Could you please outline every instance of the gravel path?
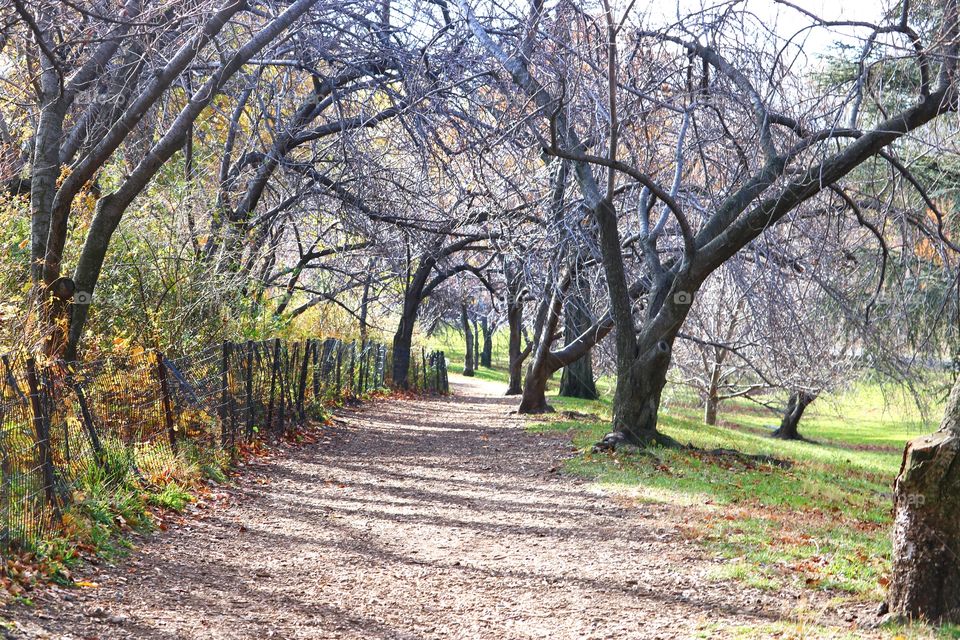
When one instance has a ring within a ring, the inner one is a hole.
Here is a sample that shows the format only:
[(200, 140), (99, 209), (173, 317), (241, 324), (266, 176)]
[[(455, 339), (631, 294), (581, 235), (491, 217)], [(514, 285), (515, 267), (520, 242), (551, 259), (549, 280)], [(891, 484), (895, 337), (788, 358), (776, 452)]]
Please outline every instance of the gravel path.
[(142, 541), (137, 551), (117, 566), (91, 571), (96, 588), (48, 592), (31, 608), (6, 611), (19, 628), (10, 637), (119, 639), (348, 638), (619, 638), (731, 637), (733, 627), (762, 628), (797, 609), (797, 594), (755, 591), (734, 583), (709, 581), (707, 575), (721, 565), (680, 535), (677, 527), (688, 514), (672, 506), (631, 503), (592, 484), (556, 473), (558, 462), (571, 451), (565, 437), (528, 435), (497, 384), (458, 381), (452, 398), (377, 402), (341, 416), (324, 441), (250, 464), (227, 500), (215, 508), (200, 509), (185, 524)]

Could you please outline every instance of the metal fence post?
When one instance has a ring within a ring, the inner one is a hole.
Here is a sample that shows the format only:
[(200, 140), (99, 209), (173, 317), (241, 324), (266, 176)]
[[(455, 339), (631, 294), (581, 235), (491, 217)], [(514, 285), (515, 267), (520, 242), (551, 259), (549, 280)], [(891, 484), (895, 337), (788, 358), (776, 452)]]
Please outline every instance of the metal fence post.
[(355, 376), (356, 366), (356, 342), (351, 340), (350, 347), (349, 382), (349, 387), (351, 395), (356, 395), (356, 380)]
[(319, 339), (315, 339), (311, 342), (313, 343), (312, 356), (312, 382), (313, 398), (315, 402), (319, 400), (320, 396), (320, 379), (318, 375), (319, 355)]
[(428, 390), (429, 384), (429, 373), (425, 347), (421, 346), (421, 358), (423, 370), (424, 383), (423, 386), (424, 391)]
[(385, 345), (380, 344), (378, 348), (378, 357), (377, 380), (377, 388), (379, 389), (385, 386), (386, 349)]
[(345, 344), (338, 340), (335, 345), (336, 351), (336, 362), (335, 367), (336, 371), (335, 374), (336, 392), (338, 396), (342, 391), (342, 378), (341, 374), (342, 366), (342, 352)]
[(232, 437), (232, 426), (229, 419), (229, 404), (230, 400), (229, 387), (229, 360), (232, 346), (230, 342), (224, 341), (221, 346), (220, 381), (220, 393), (219, 414), (221, 433), (221, 446), (227, 447)]
[(279, 376), (280, 384), (279, 395), (278, 416), (279, 430), (282, 434), (286, 428), (286, 416), (288, 384), (289, 368), (289, 350), (287, 345), (278, 339), (280, 346), (280, 372)]
[(449, 393), (449, 384), (447, 366), (444, 350), (439, 352), (439, 357), (441, 365), (442, 375), (442, 393)]
[(252, 379), (253, 367), (253, 342), (248, 340), (246, 344), (246, 358), (245, 367), (246, 371), (245, 380), (245, 392), (246, 426), (247, 440), (251, 441), (253, 437), (254, 419), (253, 394), (253, 383)]
[(265, 427), (268, 429), (273, 429), (273, 423), (275, 399), (275, 395), (280, 353), (280, 341), (277, 337), (273, 342), (271, 369), (271, 379), (269, 399), (267, 419)]
[(359, 356), (360, 362), (360, 370), (361, 378), (358, 382), (358, 386), (361, 394), (365, 393), (368, 387), (369, 377), (369, 343), (362, 343)]
[(310, 359), (311, 341), (308, 339), (304, 341), (304, 351), (301, 358), (299, 381), (297, 392), (297, 405), (298, 417), (300, 421), (306, 420), (305, 403), (305, 398)]

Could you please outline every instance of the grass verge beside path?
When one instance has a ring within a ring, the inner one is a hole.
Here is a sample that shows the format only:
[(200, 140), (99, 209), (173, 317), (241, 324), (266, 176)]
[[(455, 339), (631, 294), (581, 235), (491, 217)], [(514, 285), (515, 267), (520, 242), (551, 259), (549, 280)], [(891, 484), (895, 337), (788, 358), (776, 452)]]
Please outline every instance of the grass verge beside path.
[[(548, 399), (558, 412), (529, 419), (528, 428), (533, 432), (566, 431), (580, 453), (565, 462), (566, 472), (591, 479), (636, 500), (680, 505), (695, 510), (682, 528), (683, 533), (726, 562), (711, 578), (722, 581), (733, 580), (759, 589), (819, 590), (836, 602), (882, 602), (889, 581), (892, 514), (891, 486), (900, 466), (902, 445), (909, 439), (936, 427), (902, 406), (877, 407), (880, 390), (863, 384), (853, 391), (811, 413), (802, 430), (811, 438), (822, 442), (784, 442), (769, 438), (770, 416), (758, 413), (754, 406), (727, 404), (719, 426), (704, 425), (698, 407), (668, 401), (661, 415), (660, 428), (676, 440), (703, 449), (724, 448), (790, 460), (794, 465), (788, 469), (731, 458), (717, 458), (694, 451), (655, 448), (653, 456), (633, 454), (593, 454), (589, 449), (609, 431), (610, 397), (589, 401), (552, 396)], [(946, 626), (936, 629), (918, 627), (889, 629), (891, 638), (960, 638), (960, 627)], [(782, 637), (819, 637), (815, 631), (798, 635), (795, 629)], [(746, 629), (741, 637), (753, 637)]]
[[(653, 456), (638, 454), (593, 454), (589, 449), (609, 431), (611, 380), (602, 378), (598, 383), (602, 396), (597, 402), (558, 397), (554, 383), (549, 400), (557, 412), (529, 418), (528, 429), (534, 432), (566, 432), (580, 452), (565, 462), (564, 471), (595, 481), (634, 500), (674, 504), (695, 510), (682, 527), (683, 533), (725, 562), (712, 578), (721, 581), (733, 580), (759, 589), (817, 590), (836, 602), (880, 603), (885, 595), (890, 569), (892, 509), (892, 483), (898, 471), (904, 442), (936, 428), (936, 405), (926, 418), (902, 399), (887, 397), (877, 385), (862, 383), (839, 395), (819, 399), (805, 418), (800, 430), (811, 442), (784, 442), (768, 437), (777, 417), (757, 405), (747, 402), (728, 402), (722, 406), (720, 426), (704, 425), (700, 410), (685, 389), (667, 387), (660, 422), (661, 431), (681, 442), (703, 449), (726, 448), (749, 454), (765, 454), (792, 461), (789, 469), (732, 458), (719, 458), (692, 451), (656, 449)], [(960, 638), (960, 628), (949, 626), (933, 629), (919, 627), (890, 629), (890, 638)], [(480, 368), (477, 378), (506, 383), (505, 364), (494, 361), (494, 369)], [(462, 352), (449, 337), (443, 343), (454, 371), (462, 365)], [(798, 634), (794, 627), (782, 637), (819, 637), (815, 632)], [(741, 637), (752, 637), (750, 630), (743, 630)]]

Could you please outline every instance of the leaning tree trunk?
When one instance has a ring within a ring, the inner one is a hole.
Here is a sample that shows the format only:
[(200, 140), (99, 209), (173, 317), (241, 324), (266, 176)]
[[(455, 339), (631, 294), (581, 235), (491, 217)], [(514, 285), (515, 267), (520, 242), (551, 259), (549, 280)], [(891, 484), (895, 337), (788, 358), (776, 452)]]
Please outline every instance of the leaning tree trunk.
[(466, 376), (474, 376), (475, 372), (474, 365), (474, 339), (470, 321), (468, 317), (467, 308), (466, 304), (461, 304), (461, 319), (464, 335), (466, 348), (463, 375)]
[(817, 398), (817, 394), (811, 393), (804, 391), (793, 391), (789, 397), (788, 404), (779, 428), (773, 432), (772, 437), (787, 440), (797, 440), (802, 439), (798, 430), (801, 419), (806, 408)]
[(556, 371), (540, 364), (536, 361), (528, 367), (526, 377), (524, 381), (521, 402), (518, 408), (518, 413), (525, 414), (536, 414), (553, 411), (546, 399), (546, 389), (550, 376)]
[(409, 372), (412, 353), (412, 343), (414, 330), (427, 281), (435, 263), (432, 259), (421, 258), (404, 291), (403, 304), (400, 320), (393, 341), (392, 385), (403, 390), (409, 387)]
[(906, 446), (900, 472), (894, 486), (893, 570), (887, 602), (891, 615), (905, 620), (922, 619), (934, 622), (960, 622), (960, 487), (960, 380), (952, 389), (942, 423), (937, 433), (912, 440)]
[(542, 300), (539, 307), (535, 324), (534, 346), (524, 382), (521, 402), (518, 408), (518, 413), (541, 413), (553, 410), (546, 401), (546, 387), (551, 376), (563, 366), (551, 357), (551, 346), (555, 339), (562, 309), (562, 301), (569, 279), (559, 284), (549, 299)]
[[(564, 332), (566, 345), (570, 344), (581, 334), (589, 329), (593, 323), (588, 305), (589, 297), (589, 280), (578, 271), (575, 291), (565, 302)], [(594, 400), (599, 397), (595, 384), (593, 373), (591, 351), (564, 367), (561, 377), (559, 395), (564, 396)]]

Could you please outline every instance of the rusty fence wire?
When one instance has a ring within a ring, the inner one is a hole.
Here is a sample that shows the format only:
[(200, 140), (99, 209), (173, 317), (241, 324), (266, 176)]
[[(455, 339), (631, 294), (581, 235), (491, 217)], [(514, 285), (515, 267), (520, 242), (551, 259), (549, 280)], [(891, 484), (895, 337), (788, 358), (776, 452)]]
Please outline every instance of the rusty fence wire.
[[(295, 341), (276, 340), (221, 343), (186, 356), (170, 357), (151, 351), (136, 357), (103, 359), (94, 362), (41, 364), (28, 355), (0, 355), (0, 550), (29, 547), (61, 528), (63, 511), (72, 501), (77, 479), (92, 470), (116, 468), (117, 460), (139, 478), (159, 478), (179, 456), (190, 455), (195, 459), (233, 457), (243, 444), (278, 439), (334, 401), (361, 396), (389, 386), (390, 353), (386, 346), (373, 341), (351, 342), (330, 338)], [(421, 348), (409, 367), (410, 388), (444, 394), (449, 388), (444, 353)]]

